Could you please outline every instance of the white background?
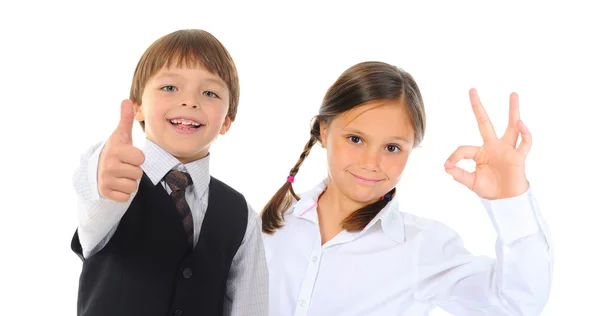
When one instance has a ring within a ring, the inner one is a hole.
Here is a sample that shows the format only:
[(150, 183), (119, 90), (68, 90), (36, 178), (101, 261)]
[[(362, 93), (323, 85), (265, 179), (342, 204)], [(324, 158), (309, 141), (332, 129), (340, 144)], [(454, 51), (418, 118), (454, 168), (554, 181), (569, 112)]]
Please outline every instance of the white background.
[[(308, 138), (309, 121), (316, 113), (325, 91), (346, 68), (360, 61), (379, 60), (397, 65), (414, 75), (423, 93), (429, 125), (422, 146), (413, 153), (399, 187), (404, 210), (442, 221), (459, 232), (472, 253), (493, 255), (495, 233), (477, 197), (444, 173), (443, 162), (459, 144), (481, 144), (468, 99), (468, 89), (475, 86), (499, 133), (503, 132), (508, 114), (508, 95), (513, 91), (520, 93), (522, 118), (532, 132), (534, 144), (528, 160), (528, 176), (553, 234), (556, 250), (555, 275), (551, 298), (543, 315), (589, 315), (596, 314), (600, 280), (598, 252), (599, 186), (598, 126), (600, 79), (599, 10), (570, 0), (557, 4), (525, 2), (494, 4), (471, 1), (418, 2), (376, 1), (287, 4), (235, 3), (216, 1), (119, 2), (113, 5), (57, 1), (30, 2), (4, 1), (0, 9), (1, 150), (0, 277), (2, 315), (17, 312), (29, 315), (74, 315), (81, 262), (69, 248), (76, 225), (76, 200), (70, 179), (82, 152), (96, 142), (105, 139), (117, 124), (121, 99), (127, 98), (134, 68), (144, 49), (160, 36), (181, 28), (202, 28), (214, 34), (227, 47), (236, 62), (241, 80), (241, 99), (238, 118), (227, 135), (218, 139), (212, 149), (211, 173), (244, 193), (257, 211), (285, 180)], [(297, 176), (296, 191), (307, 190), (327, 174), (323, 149), (316, 147)], [(136, 123), (133, 142), (139, 144), (144, 137)]]

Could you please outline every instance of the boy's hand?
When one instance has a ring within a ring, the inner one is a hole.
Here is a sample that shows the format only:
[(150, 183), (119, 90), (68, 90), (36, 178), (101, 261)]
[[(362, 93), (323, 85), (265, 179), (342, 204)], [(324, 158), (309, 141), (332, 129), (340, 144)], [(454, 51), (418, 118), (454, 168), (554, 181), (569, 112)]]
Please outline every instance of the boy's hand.
[(129, 100), (124, 100), (121, 105), (121, 115), (119, 124), (105, 144), (99, 158), (97, 176), (99, 193), (103, 196), (114, 201), (120, 202), (124, 202), (128, 201), (132, 193), (136, 192), (138, 187), (138, 180), (142, 177), (143, 173), (141, 166), (145, 159), (143, 152), (132, 145), (132, 132), (134, 117), (133, 103)]

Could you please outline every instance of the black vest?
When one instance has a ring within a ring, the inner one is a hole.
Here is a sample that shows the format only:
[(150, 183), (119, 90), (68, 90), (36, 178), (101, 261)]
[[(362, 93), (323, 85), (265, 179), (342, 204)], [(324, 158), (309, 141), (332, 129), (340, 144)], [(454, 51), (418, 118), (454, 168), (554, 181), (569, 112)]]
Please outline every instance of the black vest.
[(209, 186), (209, 202), (197, 245), (193, 250), (187, 241), (183, 226), (172, 199), (159, 182), (155, 187), (144, 173), (137, 193), (130, 206), (122, 218), (114, 235), (103, 249), (84, 261), (77, 232), (76, 231), (70, 248), (83, 259), (83, 267), (79, 283), (77, 316), (100, 316), (141, 315), (145, 316), (192, 315), (222, 316), (226, 284), (232, 260), (242, 241), (247, 227), (248, 211), (246, 201), (242, 195), (222, 182), (212, 177)]

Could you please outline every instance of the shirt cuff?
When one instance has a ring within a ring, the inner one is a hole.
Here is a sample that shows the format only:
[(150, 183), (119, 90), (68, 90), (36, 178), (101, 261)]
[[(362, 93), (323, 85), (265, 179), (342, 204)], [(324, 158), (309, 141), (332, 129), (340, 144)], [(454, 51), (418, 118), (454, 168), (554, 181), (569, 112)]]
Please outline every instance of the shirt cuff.
[(532, 199), (530, 187), (526, 192), (516, 197), (494, 200), (481, 199), (484, 205), (496, 231), (503, 244), (510, 244), (522, 238), (538, 233), (540, 230), (540, 225), (535, 214), (535, 204)]
[(106, 143), (102, 143), (93, 153), (88, 160), (88, 181), (91, 194), (92, 201), (102, 200), (106, 199), (99, 193), (98, 186), (97, 176), (99, 157), (105, 144)]

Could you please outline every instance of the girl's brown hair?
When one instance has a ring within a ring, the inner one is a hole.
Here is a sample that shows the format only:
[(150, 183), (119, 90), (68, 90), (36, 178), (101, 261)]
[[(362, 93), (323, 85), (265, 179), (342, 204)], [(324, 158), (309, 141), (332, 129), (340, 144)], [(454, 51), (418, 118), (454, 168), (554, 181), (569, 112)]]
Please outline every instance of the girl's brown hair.
[[(414, 131), (414, 147), (422, 141), (425, 130), (425, 114), (423, 101), (419, 88), (411, 75), (401, 69), (382, 62), (364, 62), (355, 65), (346, 70), (327, 91), (324, 98), (318, 114), (314, 120), (310, 132), (310, 137), (294, 167), (289, 172), (289, 176), (295, 176), (314, 144), (320, 141), (320, 124), (329, 125), (332, 120), (347, 111), (371, 101), (380, 100), (401, 101), (407, 112)], [(286, 181), (270, 200), (263, 209), (261, 214), (263, 232), (271, 234), (283, 226), (283, 214), (291, 206), (293, 199), (300, 200), (294, 191), (291, 181)], [(395, 187), (382, 199), (355, 211), (342, 222), (342, 227), (349, 231), (361, 231), (389, 201), (391, 196), (395, 193)]]

